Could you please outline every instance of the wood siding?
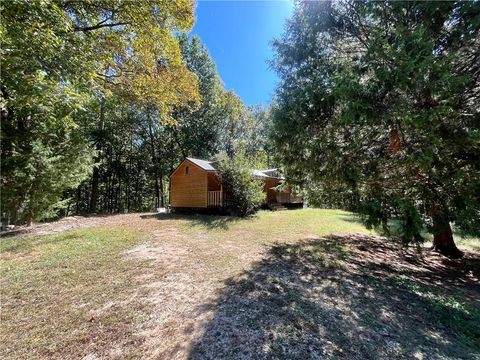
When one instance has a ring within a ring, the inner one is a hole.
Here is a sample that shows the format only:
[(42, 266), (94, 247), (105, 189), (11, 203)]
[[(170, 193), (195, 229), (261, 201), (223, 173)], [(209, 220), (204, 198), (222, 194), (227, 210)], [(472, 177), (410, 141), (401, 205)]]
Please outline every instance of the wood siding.
[[(207, 172), (186, 159), (175, 171), (172, 175), (170, 180), (171, 182), (170, 202), (172, 207), (185, 208), (207, 208)], [(188, 175), (185, 168), (186, 168), (188, 165)]]
[(299, 196), (293, 196), (291, 188), (287, 186), (283, 188), (283, 192), (279, 192), (273, 189), (272, 189), (280, 184), (280, 179), (268, 178), (264, 180), (264, 191), (266, 194), (266, 203), (300, 203), (304, 200)]
[(208, 181), (208, 191), (217, 191), (221, 190), (221, 179), (217, 172), (209, 172), (207, 173)]
[[(173, 172), (170, 178), (170, 205), (174, 208), (206, 208), (209, 206), (226, 206), (228, 202), (228, 194), (223, 194), (221, 183), (221, 178), (217, 171), (207, 171), (187, 159)], [(277, 192), (274, 188), (280, 184), (280, 179), (272, 178), (264, 178), (265, 203), (283, 203), (302, 202), (301, 197), (293, 197), (291, 194), (291, 189), (287, 187), (281, 192)], [(186, 169), (188, 166), (188, 174)]]

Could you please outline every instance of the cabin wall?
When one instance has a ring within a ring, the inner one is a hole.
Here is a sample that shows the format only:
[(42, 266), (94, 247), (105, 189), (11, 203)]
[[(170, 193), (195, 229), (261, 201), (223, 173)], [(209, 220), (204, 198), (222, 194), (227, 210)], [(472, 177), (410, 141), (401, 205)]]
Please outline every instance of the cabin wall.
[(217, 191), (221, 190), (221, 184), (220, 177), (218, 174), (218, 173), (213, 172), (209, 172), (207, 173), (208, 183), (208, 191)]
[[(170, 203), (172, 207), (199, 208), (207, 208), (207, 172), (203, 170), (196, 165), (188, 161), (184, 161), (171, 177), (171, 191), (170, 196), (171, 198)], [(185, 169), (188, 165), (188, 175)]]

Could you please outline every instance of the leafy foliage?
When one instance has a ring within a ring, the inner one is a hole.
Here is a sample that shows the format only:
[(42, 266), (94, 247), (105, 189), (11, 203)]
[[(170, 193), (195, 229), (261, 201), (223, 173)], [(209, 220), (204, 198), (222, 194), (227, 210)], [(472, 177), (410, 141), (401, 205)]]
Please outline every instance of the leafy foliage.
[[(168, 204), (168, 193), (169, 175), (185, 157), (212, 159), (216, 153), (227, 148), (226, 144), (232, 144), (233, 152), (248, 151), (249, 159), (257, 158), (264, 136), (254, 137), (252, 134), (263, 126), (243, 104), (235, 94), (225, 91), (218, 75), (216, 67), (207, 50), (198, 37), (188, 37), (184, 34), (179, 34), (179, 42), (185, 64), (197, 77), (202, 102), (198, 107), (178, 105), (172, 113), (175, 123), (163, 121), (161, 112), (154, 106), (125, 101), (118, 93), (113, 93), (92, 109), (92, 114), (103, 114), (101, 126), (94, 126), (90, 132), (90, 138), (97, 146), (96, 173), (82, 183), (78, 189), (69, 191), (70, 203), (70, 211), (81, 213), (97, 212), (106, 213), (141, 211), (148, 211)], [(230, 137), (224, 131), (233, 123), (235, 130)], [(92, 206), (92, 200), (97, 197), (95, 210)]]
[(290, 177), (297, 177), (326, 193), (338, 189), (336, 197), (340, 204), (361, 213), (367, 224), (389, 230), (388, 219), (397, 218), (401, 224), (399, 235), (405, 243), (422, 241), (421, 233), (425, 226), (433, 232), (440, 251), (454, 255), (459, 254), (453, 244), (449, 222), (466, 232), (477, 232), (480, 227), (480, 157), (480, 131), (478, 117), (479, 83), (479, 44), (480, 8), (477, 2), (361, 2), (348, 1), (340, 3), (320, 2), (300, 2), (283, 38), (274, 42), (277, 54), (274, 65), (282, 79), (277, 95), (272, 136)]
[(225, 156), (219, 158), (219, 169), (222, 175), (222, 182), (223, 190), (226, 195), (226, 200), (227, 208), (234, 214), (238, 216), (246, 216), (251, 214), (257, 210), (265, 199), (262, 182), (255, 178), (252, 172), (252, 168), (244, 156), (240, 154), (233, 158)]
[[(174, 32), (188, 30), (193, 24), (193, 4), (190, 0), (170, 1), (161, 0), (155, 1), (90, 0), (82, 1), (31, 1), (13, 0), (0, 3), (1, 19), (0, 23), (2, 76), (1, 85), (2, 145), (2, 210), (15, 223), (52, 216), (52, 209), (65, 204), (59, 201), (64, 190), (77, 186), (91, 171), (94, 152), (87, 137), (96, 126), (96, 132), (104, 130), (104, 114), (100, 110), (105, 98), (112, 95), (131, 103), (153, 106), (162, 122), (173, 123), (171, 113), (175, 106), (198, 106), (199, 100), (197, 77), (187, 68), (182, 58), (179, 43)], [(96, 143), (97, 156), (94, 161), (100, 161), (101, 146)], [(98, 172), (96, 167), (93, 172), (97, 179)]]

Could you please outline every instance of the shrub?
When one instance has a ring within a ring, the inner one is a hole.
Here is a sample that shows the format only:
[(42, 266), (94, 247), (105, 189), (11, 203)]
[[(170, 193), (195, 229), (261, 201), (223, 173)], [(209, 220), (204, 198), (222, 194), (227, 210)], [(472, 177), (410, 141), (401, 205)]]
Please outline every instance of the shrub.
[(233, 214), (239, 216), (246, 216), (255, 212), (260, 206), (265, 199), (265, 194), (263, 191), (263, 183), (252, 175), (252, 169), (243, 157), (239, 156), (234, 158), (230, 158), (224, 157), (219, 160), (219, 169), (222, 174), (222, 180), (223, 190), (226, 195), (226, 208)]

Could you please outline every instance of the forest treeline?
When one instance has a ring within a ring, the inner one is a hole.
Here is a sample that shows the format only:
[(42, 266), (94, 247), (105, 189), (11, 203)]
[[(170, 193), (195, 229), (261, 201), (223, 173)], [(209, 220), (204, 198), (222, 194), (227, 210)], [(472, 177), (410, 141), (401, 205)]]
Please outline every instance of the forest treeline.
[(131, 2), (113, 0), (59, 1), (10, 1), (1, 3), (2, 69), (1, 91), (2, 134), (2, 218), (13, 223), (25, 223), (68, 214), (113, 213), (131, 211), (148, 211), (164, 206), (168, 200), (168, 176), (184, 157), (193, 156), (208, 159), (219, 153), (238, 154), (267, 165), (266, 125), (268, 117), (265, 109), (258, 107), (247, 108), (236, 94), (225, 89), (208, 51), (199, 38), (187, 35), (194, 22), (194, 4), (189, 0), (172, 2), (168, 1)]

